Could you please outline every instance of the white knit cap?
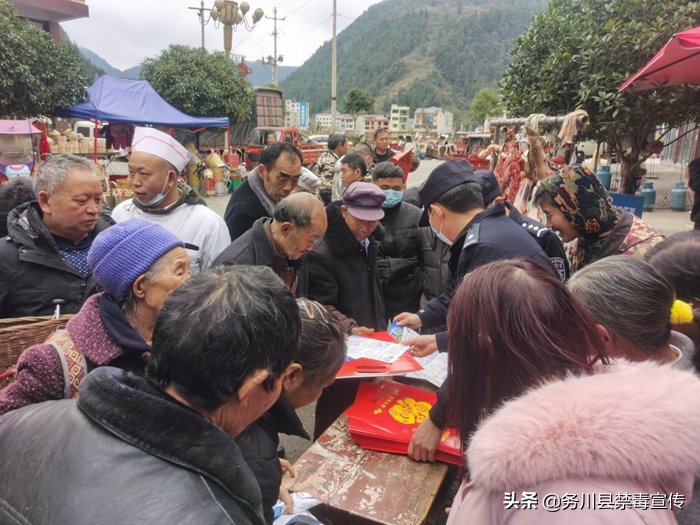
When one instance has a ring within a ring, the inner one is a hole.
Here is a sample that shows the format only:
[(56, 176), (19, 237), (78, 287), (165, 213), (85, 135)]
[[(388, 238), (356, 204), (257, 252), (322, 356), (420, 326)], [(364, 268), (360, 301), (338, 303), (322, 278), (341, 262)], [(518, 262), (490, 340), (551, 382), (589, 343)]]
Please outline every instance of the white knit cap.
[(167, 134), (152, 128), (140, 127), (136, 127), (133, 140), (132, 147), (132, 152), (144, 152), (152, 154), (165, 160), (174, 166), (178, 172), (182, 172), (191, 159), (191, 155), (189, 151), (172, 137)]

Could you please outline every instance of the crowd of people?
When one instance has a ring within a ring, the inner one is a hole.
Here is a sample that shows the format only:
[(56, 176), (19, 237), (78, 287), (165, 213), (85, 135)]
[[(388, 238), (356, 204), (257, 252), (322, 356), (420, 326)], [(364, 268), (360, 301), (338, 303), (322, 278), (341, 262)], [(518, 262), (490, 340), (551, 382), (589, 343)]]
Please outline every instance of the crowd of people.
[[(448, 353), (449, 373), (428, 416), (415, 431), (407, 453), (414, 461), (432, 461), (445, 429), (458, 429), (466, 447), (462, 480), (447, 523), (698, 523), (700, 506), (692, 500), (700, 459), (696, 438), (700, 431), (700, 314), (700, 233), (690, 230), (667, 239), (637, 217), (614, 207), (597, 177), (583, 165), (565, 166), (545, 179), (534, 197), (547, 223), (534, 220), (503, 199), (497, 177), (490, 170), (474, 170), (465, 159), (437, 165), (417, 193), (406, 190), (404, 170), (392, 163), (387, 130), (376, 132), (374, 148), (365, 142), (350, 147), (345, 135), (333, 134), (314, 174), (303, 168), (302, 154), (290, 143), (269, 141), (257, 166), (230, 198), (223, 220), (180, 178), (190, 153), (171, 137), (154, 129), (136, 128), (128, 175), (135, 196), (109, 211), (103, 204), (101, 184), (93, 163), (72, 155), (55, 155), (42, 164), (34, 178), (0, 185), (0, 214), (7, 213), (7, 235), (0, 240), (0, 318), (76, 314), (44, 343), (26, 349), (17, 363), (15, 380), (0, 391), (0, 523), (115, 522), (271, 523), (277, 497), (289, 501), (281, 476), (294, 468), (278, 455), (279, 433), (310, 438), (295, 411), (316, 401), (314, 439), (318, 438), (354, 401), (360, 380), (334, 379), (346, 357), (345, 337), (385, 330), (391, 320), (422, 333), (406, 345), (417, 358), (439, 351)], [(577, 500), (576, 514), (532, 504), (533, 496), (617, 495), (611, 510)], [(665, 508), (644, 506), (643, 495), (665, 495)]]

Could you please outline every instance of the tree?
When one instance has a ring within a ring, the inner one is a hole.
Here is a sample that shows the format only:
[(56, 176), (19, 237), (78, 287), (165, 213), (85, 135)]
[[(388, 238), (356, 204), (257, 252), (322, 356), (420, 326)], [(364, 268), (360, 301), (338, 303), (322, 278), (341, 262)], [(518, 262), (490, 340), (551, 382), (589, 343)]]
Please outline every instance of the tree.
[(239, 68), (222, 52), (214, 52), (210, 53), (203, 49), (177, 45), (172, 45), (156, 57), (145, 59), (142, 64), (141, 78), (147, 80), (166, 101), (185, 113), (196, 116), (220, 117), (227, 116), (233, 126), (250, 115), (254, 97), (252, 86), (246, 80)]
[(500, 115), (503, 110), (497, 93), (491, 88), (485, 87), (477, 92), (471, 102), (469, 112), (470, 119), (483, 123), (486, 118)]
[(12, 4), (4, 0), (0, 0), (0, 73), (0, 114), (26, 118), (43, 114), (47, 115), (55, 113), (56, 107), (69, 107), (84, 101), (87, 97), (86, 87), (90, 84), (90, 79), (84, 70), (82, 58), (72, 46), (54, 43), (49, 34), (30, 23), (19, 18)]
[(650, 60), (674, 33), (696, 26), (700, 21), (700, 11), (697, 0), (553, 0), (546, 12), (536, 15), (527, 31), (515, 41), (511, 54), (512, 60), (501, 82), (501, 92), (509, 113), (514, 116), (525, 116), (531, 113), (564, 114), (581, 107), (588, 112), (592, 123), (584, 135), (610, 145), (621, 161), (622, 192), (631, 194), (635, 192), (640, 166), (652, 153), (644, 148), (659, 126), (665, 125), (667, 129), (700, 118), (700, 88), (693, 86), (665, 87), (644, 91), (618, 91), (621, 84)]
[(355, 129), (357, 117), (361, 114), (370, 112), (374, 109), (375, 100), (371, 93), (363, 89), (355, 88), (347, 92), (342, 101), (342, 105), (345, 111), (353, 116), (353, 129)]

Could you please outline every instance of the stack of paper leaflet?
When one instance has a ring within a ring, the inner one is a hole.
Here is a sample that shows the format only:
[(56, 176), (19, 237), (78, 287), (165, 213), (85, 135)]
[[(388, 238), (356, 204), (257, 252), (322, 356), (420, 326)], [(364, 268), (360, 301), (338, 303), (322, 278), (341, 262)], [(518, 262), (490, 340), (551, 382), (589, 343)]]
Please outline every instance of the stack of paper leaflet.
[(338, 379), (400, 375), (423, 370), (422, 365), (407, 351), (407, 347), (397, 343), (388, 332), (379, 332), (366, 336), (352, 336), (347, 339), (347, 358), (336, 378)]
[[(350, 435), (359, 446), (366, 449), (407, 455), (409, 445), (413, 432), (427, 416), (432, 406), (437, 400), (436, 395), (417, 388), (386, 380), (375, 383), (364, 382), (360, 384), (355, 402), (345, 413), (349, 417), (348, 428)], [(464, 462), (461, 449), (463, 445), (455, 430), (445, 430), (435, 456), (437, 460), (461, 466)]]

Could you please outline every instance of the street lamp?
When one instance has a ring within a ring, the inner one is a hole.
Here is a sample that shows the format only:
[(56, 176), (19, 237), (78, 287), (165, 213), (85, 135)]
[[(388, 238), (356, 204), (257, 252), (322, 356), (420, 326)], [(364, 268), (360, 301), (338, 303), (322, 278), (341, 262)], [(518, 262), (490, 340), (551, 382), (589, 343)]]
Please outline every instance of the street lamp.
[(211, 18), (224, 25), (224, 48), (226, 53), (230, 58), (232, 46), (232, 36), (233, 32), (239, 26), (243, 25), (248, 31), (252, 31), (255, 26), (264, 16), (264, 11), (260, 8), (255, 9), (250, 23), (245, 15), (250, 11), (250, 6), (248, 2), (241, 2), (239, 7), (238, 2), (231, 0), (216, 0), (211, 12)]
[[(202, 48), (205, 48), (204, 37), (204, 27), (213, 19), (217, 28), (222, 24), (224, 25), (224, 48), (227, 55), (230, 59), (232, 46), (232, 33), (236, 30), (239, 25), (243, 25), (248, 31), (252, 31), (255, 26), (264, 16), (264, 11), (259, 8), (255, 9), (249, 22), (245, 15), (250, 11), (250, 7), (249, 3), (245, 1), (240, 3), (232, 0), (216, 0), (213, 7), (209, 9), (204, 8), (204, 0), (201, 0), (201, 4), (199, 8), (189, 7), (197, 11), (200, 19), (202, 34)], [(205, 11), (209, 11), (209, 17), (205, 17)]]

